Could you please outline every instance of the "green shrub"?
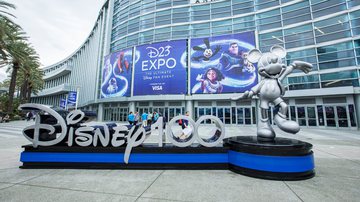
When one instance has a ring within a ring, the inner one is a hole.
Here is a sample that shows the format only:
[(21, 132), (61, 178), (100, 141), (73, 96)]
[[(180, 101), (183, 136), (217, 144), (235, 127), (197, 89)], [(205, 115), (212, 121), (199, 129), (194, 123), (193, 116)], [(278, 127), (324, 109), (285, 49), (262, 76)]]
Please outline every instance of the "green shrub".
[(13, 120), (21, 120), (21, 116), (17, 115), (14, 115)]

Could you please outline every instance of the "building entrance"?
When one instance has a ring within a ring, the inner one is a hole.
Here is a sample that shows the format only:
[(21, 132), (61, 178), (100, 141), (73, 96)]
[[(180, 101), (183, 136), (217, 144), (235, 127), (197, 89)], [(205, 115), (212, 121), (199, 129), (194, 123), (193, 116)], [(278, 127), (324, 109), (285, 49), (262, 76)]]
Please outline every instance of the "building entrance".
[(326, 126), (329, 127), (336, 127), (338, 128), (349, 127), (350, 119), (347, 106), (343, 105), (337, 105), (335, 106), (325, 106), (325, 110)]
[(251, 125), (252, 116), (251, 111), (251, 107), (237, 107), (236, 110), (237, 124), (240, 125)]
[(319, 125), (317, 124), (316, 107), (317, 106), (298, 106), (296, 107), (297, 115), (297, 122), (298, 122), (300, 126), (306, 126), (310, 127)]
[(220, 108), (217, 108), (217, 116), (223, 123), (227, 124), (231, 124), (231, 119), (232, 115), (231, 108), (229, 107), (224, 107)]

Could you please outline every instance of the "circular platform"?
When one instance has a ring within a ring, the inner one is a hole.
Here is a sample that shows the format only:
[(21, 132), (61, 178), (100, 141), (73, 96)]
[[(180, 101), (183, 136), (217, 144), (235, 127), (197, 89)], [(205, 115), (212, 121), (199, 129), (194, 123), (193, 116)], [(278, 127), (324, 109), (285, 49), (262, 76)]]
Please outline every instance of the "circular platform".
[(315, 175), (314, 167), (314, 159), (312, 150), (312, 145), (309, 143), (293, 139), (281, 138), (275, 138), (274, 141), (263, 141), (254, 136), (238, 136), (224, 139), (224, 146), (229, 147), (229, 169), (237, 173), (259, 178), (278, 180), (301, 180), (310, 178)]

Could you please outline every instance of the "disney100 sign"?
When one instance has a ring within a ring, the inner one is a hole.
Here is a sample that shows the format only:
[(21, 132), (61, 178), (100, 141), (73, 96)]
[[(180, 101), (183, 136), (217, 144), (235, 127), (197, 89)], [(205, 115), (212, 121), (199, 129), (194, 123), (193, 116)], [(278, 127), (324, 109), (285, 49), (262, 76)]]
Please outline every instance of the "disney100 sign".
[(279, 108), (278, 112), (274, 117), (274, 121), (280, 129), (286, 132), (295, 134), (301, 129), (296, 121), (287, 120), (287, 114), (288, 106), (281, 97), (286, 93), (284, 87), (281, 83), (294, 69), (298, 69), (307, 74), (312, 68), (312, 64), (301, 61), (295, 61), (288, 66), (282, 64), (282, 60), (287, 55), (286, 51), (283, 47), (275, 45), (276, 46), (271, 47), (270, 52), (264, 53), (257, 49), (254, 49), (249, 52), (247, 58), (252, 63), (258, 63), (258, 71), (262, 78), (260, 82), (249, 91), (247, 91), (242, 95), (231, 99), (234, 100), (242, 98), (251, 98), (255, 95), (259, 95), (260, 101), (260, 110), (261, 114), (257, 126), (257, 136), (261, 139), (267, 141), (271, 141), (275, 139), (275, 133), (269, 122), (268, 111), (270, 103)]
[[(114, 147), (119, 147), (126, 144), (124, 158), (124, 162), (128, 163), (132, 148), (141, 145), (148, 136), (144, 128), (140, 126), (136, 131), (134, 126), (129, 130), (125, 125), (112, 127), (113, 132), (111, 135), (109, 127), (105, 124), (100, 125), (103, 129), (87, 126), (76, 127), (76, 125), (82, 121), (86, 115), (81, 110), (75, 110), (69, 113), (65, 120), (55, 111), (52, 109), (43, 105), (30, 103), (31, 104), (23, 104), (18, 108), (23, 109), (40, 110), (54, 117), (57, 121), (61, 128), (61, 131), (57, 134), (55, 139), (47, 141), (40, 141), (40, 130), (44, 131), (44, 130), (48, 131), (48, 135), (52, 135), (56, 133), (55, 127), (53, 125), (41, 123), (40, 117), (37, 113), (36, 117), (35, 124), (27, 127), (23, 130), (23, 134), (27, 139), (33, 143), (33, 147), (44, 146), (50, 146), (55, 145), (65, 140), (68, 146), (73, 146), (75, 144), (82, 147), (91, 146), (97, 146), (99, 142), (104, 147), (110, 145)], [(219, 145), (222, 141), (225, 135), (225, 130), (224, 125), (219, 118), (209, 115), (202, 116), (196, 122), (187, 116), (180, 115), (173, 118), (169, 123), (164, 132), (163, 130), (163, 119), (161, 116), (157, 122), (151, 125), (150, 133), (157, 128), (159, 133), (158, 144), (161, 148), (163, 144), (163, 133), (167, 136), (172, 144), (179, 147), (185, 147), (189, 146), (197, 140), (197, 142), (206, 147), (211, 147)], [(174, 124), (181, 119), (189, 121), (189, 126), (194, 129), (191, 135), (183, 141), (181, 143), (178, 138), (174, 136), (170, 126)], [(198, 132), (200, 123), (209, 119), (217, 126), (211, 132), (212, 137), (208, 139), (202, 138)]]

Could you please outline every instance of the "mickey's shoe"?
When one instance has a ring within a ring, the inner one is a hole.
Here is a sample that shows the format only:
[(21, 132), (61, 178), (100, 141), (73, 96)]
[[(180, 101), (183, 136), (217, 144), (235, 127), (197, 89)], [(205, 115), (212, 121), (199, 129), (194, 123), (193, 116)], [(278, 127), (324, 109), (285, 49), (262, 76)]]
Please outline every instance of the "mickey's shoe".
[(271, 127), (268, 121), (268, 119), (260, 119), (259, 124), (258, 122), (257, 133), (258, 138), (262, 140), (263, 141), (272, 141), (275, 137), (275, 133), (273, 129)]
[(279, 128), (285, 132), (292, 133), (292, 134), (296, 134), (300, 129), (300, 127), (297, 122), (288, 120), (285, 118), (287, 118), (286, 115), (283, 114), (279, 112), (275, 115), (274, 120), (274, 121)]

